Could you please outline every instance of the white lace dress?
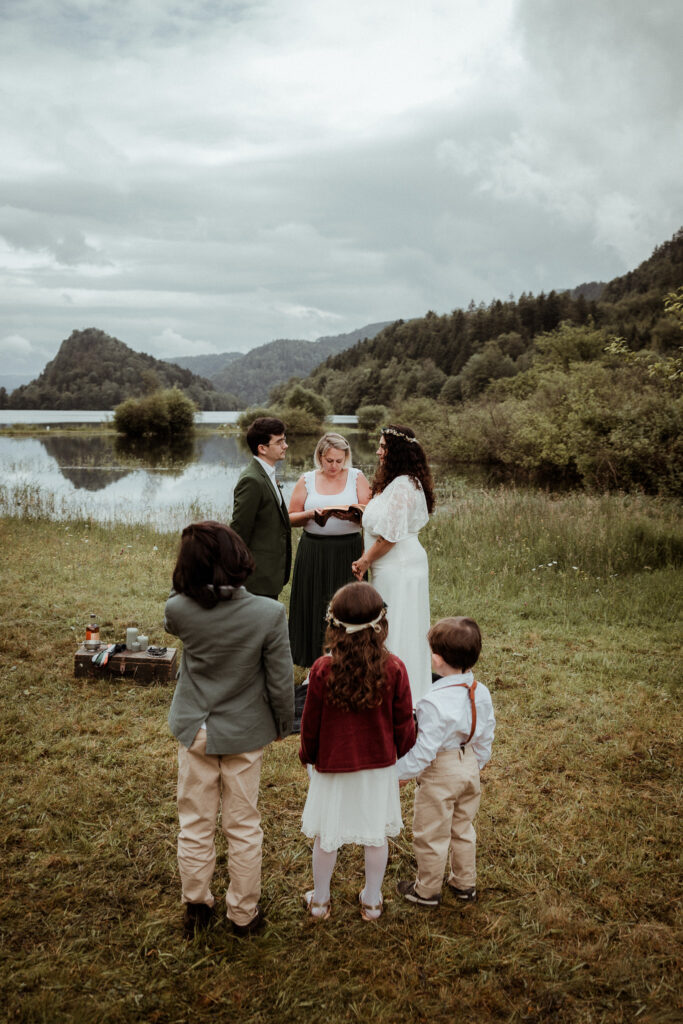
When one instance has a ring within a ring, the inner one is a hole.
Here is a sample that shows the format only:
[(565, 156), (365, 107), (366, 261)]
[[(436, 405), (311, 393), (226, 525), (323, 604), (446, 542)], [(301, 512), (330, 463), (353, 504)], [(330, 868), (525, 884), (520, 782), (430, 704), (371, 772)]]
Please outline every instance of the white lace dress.
[(399, 476), (388, 485), (383, 492), (370, 500), (363, 515), (366, 551), (379, 536), (395, 545), (386, 554), (371, 564), (371, 581), (387, 603), (388, 636), (387, 645), (406, 665), (414, 705), (431, 688), (431, 661), (427, 635), (430, 625), (428, 558), (417, 536), (429, 519), (424, 492), (407, 476)]

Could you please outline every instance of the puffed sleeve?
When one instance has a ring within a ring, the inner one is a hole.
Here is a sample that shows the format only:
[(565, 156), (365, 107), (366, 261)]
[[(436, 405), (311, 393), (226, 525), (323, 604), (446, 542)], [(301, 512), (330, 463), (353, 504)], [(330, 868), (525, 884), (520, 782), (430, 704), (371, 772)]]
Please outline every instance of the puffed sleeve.
[(415, 484), (408, 476), (401, 476), (394, 479), (384, 490), (372, 511), (372, 521), (368, 524), (366, 512), (366, 526), (374, 534), (396, 544), (410, 535), (415, 535), (429, 521), (425, 496), (420, 486)]

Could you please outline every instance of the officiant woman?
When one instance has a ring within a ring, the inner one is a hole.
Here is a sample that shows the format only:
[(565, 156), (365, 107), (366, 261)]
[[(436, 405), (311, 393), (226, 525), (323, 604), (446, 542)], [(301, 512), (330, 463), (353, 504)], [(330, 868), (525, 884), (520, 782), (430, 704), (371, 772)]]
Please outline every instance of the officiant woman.
[(343, 436), (329, 431), (316, 444), (313, 460), (315, 468), (303, 474), (295, 486), (289, 505), (290, 524), (294, 527), (304, 527), (297, 551), (292, 579), (289, 618), (289, 633), (293, 660), (296, 665), (309, 668), (321, 654), (326, 625), (325, 618), (330, 598), (342, 586), (354, 580), (351, 564), (361, 556), (363, 547), (360, 523), (330, 515), (323, 526), (315, 523), (315, 512), (333, 506), (365, 505), (370, 497), (369, 483), (361, 471), (352, 467), (351, 447)]

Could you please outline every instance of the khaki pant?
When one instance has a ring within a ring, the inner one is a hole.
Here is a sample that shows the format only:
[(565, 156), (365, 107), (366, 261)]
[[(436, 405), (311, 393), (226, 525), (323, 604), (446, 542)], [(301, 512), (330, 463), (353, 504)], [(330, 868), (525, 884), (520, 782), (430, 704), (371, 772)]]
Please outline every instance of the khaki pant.
[(448, 882), (461, 890), (476, 885), (476, 833), (472, 823), (480, 804), (480, 782), (478, 764), (470, 746), (460, 749), (439, 752), (435, 759), (419, 776), (414, 805), (413, 835), (417, 869), (415, 888), (419, 896), (428, 897), (441, 892), (446, 862), (450, 851), (450, 870)]
[(219, 805), (221, 810), (221, 827), (227, 839), (230, 881), (226, 897), (227, 917), (239, 925), (248, 924), (256, 915), (261, 890), (262, 832), (257, 805), (263, 750), (223, 756), (206, 754), (206, 730), (200, 728), (190, 749), (179, 744), (177, 802), (180, 827), (178, 842), (178, 863), (182, 887), (182, 902), (203, 903), (213, 907), (215, 901), (210, 889), (215, 866), (215, 831)]

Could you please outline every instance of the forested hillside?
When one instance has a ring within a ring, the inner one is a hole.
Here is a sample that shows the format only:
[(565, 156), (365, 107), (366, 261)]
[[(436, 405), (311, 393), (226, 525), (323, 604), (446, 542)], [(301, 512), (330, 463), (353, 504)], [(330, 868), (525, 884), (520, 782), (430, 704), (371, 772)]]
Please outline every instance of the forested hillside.
[(513, 376), (528, 369), (534, 359), (534, 340), (540, 335), (557, 330), (564, 323), (579, 327), (592, 326), (623, 338), (630, 350), (650, 349), (658, 353), (669, 353), (681, 344), (680, 327), (664, 310), (664, 296), (683, 283), (683, 228), (669, 242), (657, 247), (651, 257), (635, 270), (603, 286), (595, 283), (569, 291), (522, 295), (517, 301), (494, 301), (440, 316), (432, 312), (406, 323), (397, 320), (371, 340), (361, 342), (338, 355), (330, 357), (303, 382), (325, 396), (337, 413), (352, 413), (365, 404), (395, 405), (409, 397), (437, 398), (451, 406), (483, 393), (493, 381)]
[(226, 352), (191, 356), (184, 356), (165, 359), (164, 361), (188, 370), (197, 375), (211, 380), (212, 376), (220, 372), (230, 363), (243, 357), (243, 352)]
[(158, 389), (178, 388), (202, 409), (235, 409), (235, 396), (220, 394), (209, 381), (195, 375), (188, 370), (135, 351), (120, 341), (95, 328), (80, 331), (74, 331), (61, 345), (58, 353), (36, 380), (13, 391), (6, 399), (9, 409), (110, 409), (130, 397), (136, 397)]
[(336, 336), (322, 337), (313, 342), (302, 340), (277, 340), (258, 347), (230, 362), (219, 372), (209, 376), (217, 389), (226, 390), (236, 395), (240, 402), (237, 408), (264, 402), (272, 388), (294, 377), (305, 376), (329, 356), (343, 351), (362, 339), (370, 339), (389, 324), (385, 322), (368, 325), (352, 332)]
[(633, 271), (604, 285), (593, 283), (567, 292), (520, 296), (519, 301), (498, 301), (439, 317), (432, 313), (409, 323), (396, 322), (373, 339), (328, 360), (303, 384), (328, 400), (337, 413), (361, 412), (364, 423), (389, 418), (417, 429), (428, 451), (442, 463), (483, 465), (515, 480), (683, 495), (683, 229)]

